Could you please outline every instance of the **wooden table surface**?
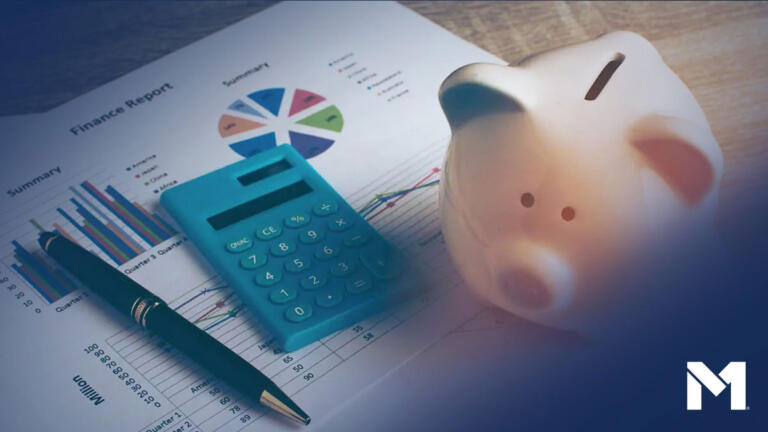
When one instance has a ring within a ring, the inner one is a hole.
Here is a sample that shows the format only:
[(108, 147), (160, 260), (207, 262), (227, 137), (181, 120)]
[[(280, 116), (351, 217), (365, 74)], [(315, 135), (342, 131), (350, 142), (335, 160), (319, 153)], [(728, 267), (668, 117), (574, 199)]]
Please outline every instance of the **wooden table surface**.
[(513, 64), (530, 54), (590, 39), (613, 30), (629, 30), (641, 34), (655, 45), (666, 62), (691, 89), (707, 116), (714, 134), (723, 151), (725, 167), (721, 187), (718, 221), (721, 237), (731, 247), (741, 249), (767, 239), (756, 234), (753, 224), (757, 215), (768, 216), (768, 2), (424, 2), (404, 2), (407, 6), (456, 34)]
[[(530, 54), (564, 45), (586, 41), (608, 31), (623, 29), (640, 33), (655, 45), (667, 63), (692, 90), (705, 112), (724, 153), (725, 167), (721, 190), (720, 223), (723, 238), (736, 245), (756, 239), (748, 224), (728, 223), (768, 212), (768, 159), (768, 2), (402, 2), (408, 7), (463, 38), (512, 63)], [(3, 23), (0, 34), (6, 55), (0, 77), (6, 86), (0, 106), (2, 114), (42, 112), (120, 76), (268, 6), (270, 2), (204, 2), (69, 2), (40, 6), (30, 3), (30, 10)], [(29, 34), (44, 35), (25, 47), (23, 42)]]

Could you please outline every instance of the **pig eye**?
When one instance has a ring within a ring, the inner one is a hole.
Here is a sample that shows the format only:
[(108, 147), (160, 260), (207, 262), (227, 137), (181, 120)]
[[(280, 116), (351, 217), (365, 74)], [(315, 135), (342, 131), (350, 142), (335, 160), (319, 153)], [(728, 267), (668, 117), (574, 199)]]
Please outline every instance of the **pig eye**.
[(520, 199), (521, 203), (524, 207), (529, 208), (533, 206), (535, 202), (535, 199), (532, 193), (527, 192), (522, 194)]
[(562, 219), (566, 221), (570, 221), (574, 219), (576, 214), (574, 209), (571, 206), (567, 206), (562, 209), (561, 214)]

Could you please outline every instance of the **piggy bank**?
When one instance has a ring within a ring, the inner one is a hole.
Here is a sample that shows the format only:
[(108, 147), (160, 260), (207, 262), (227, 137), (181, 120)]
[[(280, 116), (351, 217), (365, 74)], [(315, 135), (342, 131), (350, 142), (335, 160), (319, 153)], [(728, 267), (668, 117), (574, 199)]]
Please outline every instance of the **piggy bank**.
[(529, 57), (516, 66), (472, 63), (453, 72), (440, 87), (440, 102), (452, 131), (441, 182), (440, 205), (444, 240), (458, 270), (470, 288), (487, 301), (517, 315), (537, 322), (575, 330), (586, 328), (600, 315), (601, 299), (621, 297), (623, 285), (606, 276), (626, 263), (645, 262), (687, 231), (695, 236), (714, 234), (713, 220), (722, 168), (722, 154), (701, 108), (686, 85), (669, 69), (653, 46), (638, 34), (617, 31), (585, 43), (569, 46)]

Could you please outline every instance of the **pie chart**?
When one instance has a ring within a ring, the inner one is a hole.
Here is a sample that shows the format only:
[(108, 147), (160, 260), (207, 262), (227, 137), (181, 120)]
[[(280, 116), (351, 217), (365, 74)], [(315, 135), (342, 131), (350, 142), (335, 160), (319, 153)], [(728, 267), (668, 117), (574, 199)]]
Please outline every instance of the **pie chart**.
[(218, 129), (220, 135), (233, 151), (246, 158), (274, 147), (279, 144), (289, 143), (303, 156), (308, 159), (327, 151), (333, 144), (342, 130), (344, 122), (342, 114), (338, 108), (321, 95), (307, 90), (296, 88), (275, 87), (258, 90), (236, 100), (229, 105), (226, 112), (219, 118)]

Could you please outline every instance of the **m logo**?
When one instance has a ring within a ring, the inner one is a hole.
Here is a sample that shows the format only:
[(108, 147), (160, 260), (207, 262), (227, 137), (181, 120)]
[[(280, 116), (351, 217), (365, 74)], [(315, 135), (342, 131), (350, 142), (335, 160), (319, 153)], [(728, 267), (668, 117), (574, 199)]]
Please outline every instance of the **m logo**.
[(702, 410), (702, 385), (706, 387), (714, 396), (717, 396), (730, 384), (731, 406), (731, 410), (746, 410), (746, 362), (731, 362), (716, 375), (702, 362), (687, 362), (687, 410)]

